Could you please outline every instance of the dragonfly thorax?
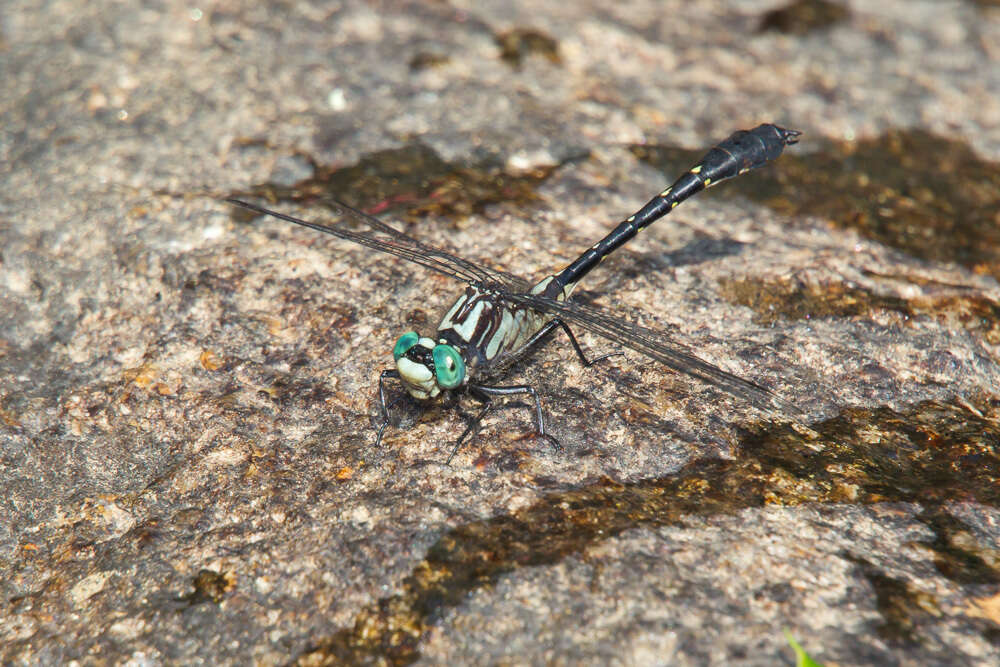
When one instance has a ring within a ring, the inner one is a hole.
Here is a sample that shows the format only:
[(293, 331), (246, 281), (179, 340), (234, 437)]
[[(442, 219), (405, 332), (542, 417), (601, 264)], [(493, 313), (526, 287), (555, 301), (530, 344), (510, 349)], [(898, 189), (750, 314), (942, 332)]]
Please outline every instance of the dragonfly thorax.
[(432, 339), (411, 331), (404, 334), (397, 340), (393, 353), (396, 367), (401, 381), (408, 392), (415, 398), (424, 400), (436, 397), (444, 390), (454, 389), (463, 384), (467, 379), (465, 362), (457, 349), (444, 341), (436, 342)]

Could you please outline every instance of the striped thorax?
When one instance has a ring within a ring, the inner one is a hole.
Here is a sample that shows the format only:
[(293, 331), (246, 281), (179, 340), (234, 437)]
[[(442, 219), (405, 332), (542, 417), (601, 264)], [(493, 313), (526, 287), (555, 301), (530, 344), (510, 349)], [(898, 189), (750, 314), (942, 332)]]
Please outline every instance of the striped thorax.
[[(400, 337), (394, 349), (395, 364), (401, 380), (410, 395), (421, 400), (437, 397), (443, 390), (453, 389), (467, 383), (476, 370), (502, 365), (504, 358), (522, 349), (552, 317), (512, 302), (501, 294), (470, 285), (446, 313), (439, 324), (436, 341), (411, 331)], [(533, 287), (531, 294), (542, 294), (555, 278), (551, 275)], [(566, 300), (572, 288), (564, 288), (556, 298)]]

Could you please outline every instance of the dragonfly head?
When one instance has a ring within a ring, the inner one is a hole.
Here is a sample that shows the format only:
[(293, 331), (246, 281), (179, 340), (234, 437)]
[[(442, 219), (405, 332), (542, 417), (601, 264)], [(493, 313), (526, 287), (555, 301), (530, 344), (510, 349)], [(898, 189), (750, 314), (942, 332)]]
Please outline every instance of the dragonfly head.
[(452, 345), (445, 343), (437, 343), (431, 338), (419, 336), (416, 332), (411, 331), (404, 334), (397, 340), (393, 352), (396, 368), (403, 384), (408, 392), (415, 398), (422, 400), (436, 397), (443, 390), (455, 389), (466, 381), (466, 366), (458, 350)]

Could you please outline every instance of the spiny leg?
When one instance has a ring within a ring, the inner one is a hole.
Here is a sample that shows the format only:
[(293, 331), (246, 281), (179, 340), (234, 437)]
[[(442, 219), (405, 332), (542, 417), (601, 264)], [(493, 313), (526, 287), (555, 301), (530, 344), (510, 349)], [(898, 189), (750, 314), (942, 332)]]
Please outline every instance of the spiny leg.
[(390, 378), (399, 379), (400, 377), (398, 370), (383, 370), (379, 379), (379, 408), (382, 419), (382, 422), (377, 432), (377, 438), (375, 444), (376, 449), (380, 445), (385, 430), (390, 422), (388, 413), (388, 409), (401, 399), (398, 398), (388, 405), (386, 405), (385, 390), (384, 386), (386, 378)]
[(569, 327), (563, 320), (557, 318), (548, 322), (525, 343), (524, 348), (530, 348), (538, 344), (540, 340), (557, 327), (561, 327), (568, 337), (575, 351), (584, 367), (589, 367), (599, 362), (614, 356), (624, 355), (622, 352), (609, 353), (588, 361), (586, 356), (572, 331)]
[[(486, 404), (483, 408), (469, 424), (456, 442), (446, 462), (448, 464), (458, 452), (466, 437), (478, 431), (484, 418), (495, 406), (492, 401), (492, 396), (509, 395), (528, 393), (534, 398), (538, 427), (538, 435), (549, 440), (557, 450), (562, 450), (561, 444), (556, 438), (545, 432), (544, 423), (540, 400), (535, 389), (527, 384), (507, 387), (492, 387), (481, 385), (470, 385), (470, 393)], [(525, 343), (524, 348), (532, 348), (557, 327), (561, 327), (568, 337), (583, 366), (588, 367), (614, 356), (624, 355), (620, 352), (610, 353), (588, 360), (571, 329), (563, 320), (557, 318), (548, 322)]]
[(482, 421), (485, 417), (495, 406), (492, 400), (489, 396), (485, 395), (481, 397), (475, 396), (486, 403), (482, 409), (467, 426), (465, 430), (456, 441), (450, 454), (446, 461), (446, 465), (450, 465), (451, 461), (458, 452), (466, 437), (479, 431)]
[(568, 337), (578, 356), (585, 367), (590, 367), (599, 362), (614, 356), (624, 356), (623, 352), (614, 352), (605, 354), (588, 361), (581, 348), (574, 334), (567, 324), (562, 319), (556, 319), (551, 322), (557, 324), (562, 328)]
[(540, 399), (536, 391), (533, 387), (526, 385), (518, 385), (506, 387), (496, 387), (480, 385), (469, 385), (470, 391), (475, 394), (478, 393), (485, 395), (487, 400), (495, 396), (509, 396), (519, 394), (530, 394), (534, 401), (535, 405), (536, 418), (538, 426), (537, 433), (540, 437), (548, 439), (556, 450), (561, 450), (562, 446), (557, 439), (545, 431), (544, 420), (542, 412)]

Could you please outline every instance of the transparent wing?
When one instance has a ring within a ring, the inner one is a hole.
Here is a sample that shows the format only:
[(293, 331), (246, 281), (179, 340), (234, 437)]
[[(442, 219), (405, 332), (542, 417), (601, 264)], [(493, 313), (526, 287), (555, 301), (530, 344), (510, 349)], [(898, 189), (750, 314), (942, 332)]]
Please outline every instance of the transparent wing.
[(383, 252), (397, 256), (457, 280), (480, 286), (498, 288), (504, 292), (519, 292), (528, 290), (530, 286), (526, 281), (510, 274), (494, 270), (419, 241), (397, 230), (375, 218), (339, 201), (325, 199), (324, 203), (336, 209), (344, 218), (367, 227), (377, 234), (354, 231), (343, 225), (327, 225), (306, 220), (234, 198), (226, 198), (225, 201), (249, 210), (329, 234)]
[(646, 355), (671, 369), (695, 378), (764, 409), (770, 411), (778, 410), (793, 414), (803, 414), (800, 409), (761, 385), (733, 374), (695, 356), (687, 346), (671, 338), (666, 332), (649, 329), (608, 314), (597, 308), (573, 302), (565, 302), (529, 294), (508, 295), (509, 300), (562, 319), (569, 324), (574, 324), (597, 335)]

